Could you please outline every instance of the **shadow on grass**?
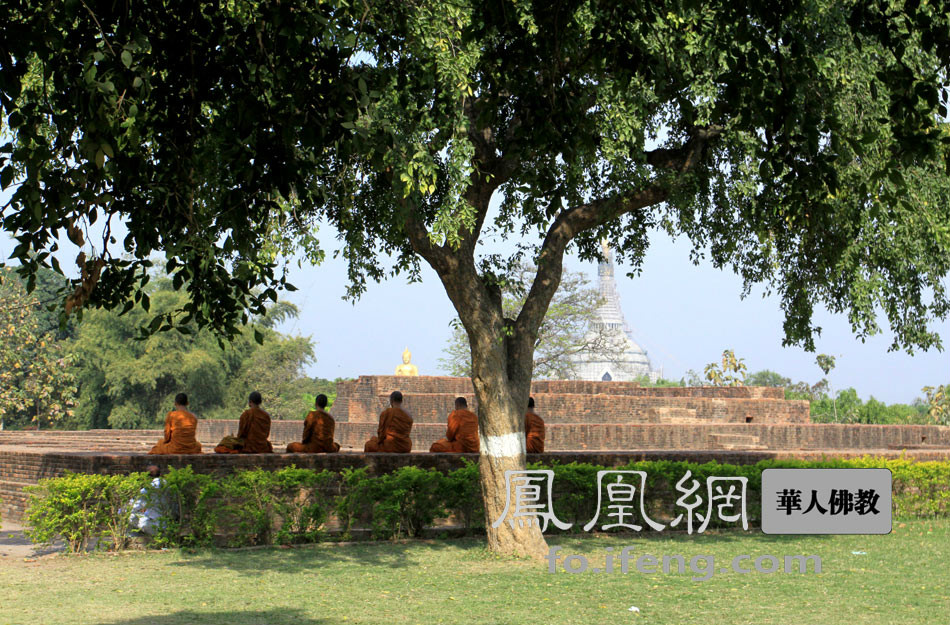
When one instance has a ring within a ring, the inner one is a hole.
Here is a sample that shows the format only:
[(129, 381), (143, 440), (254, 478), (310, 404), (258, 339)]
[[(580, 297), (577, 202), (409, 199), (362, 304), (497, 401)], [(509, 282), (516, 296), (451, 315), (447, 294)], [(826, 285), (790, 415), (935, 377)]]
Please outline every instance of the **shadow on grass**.
[[(298, 546), (290, 548), (273, 546), (259, 548), (227, 550), (202, 550), (194, 552), (183, 552), (184, 558), (169, 565), (178, 567), (233, 570), (248, 574), (262, 574), (267, 571), (279, 570), (286, 573), (304, 573), (320, 567), (338, 564), (355, 564), (400, 569), (430, 562), (433, 556), (448, 549), (456, 550), (458, 559), (477, 559), (489, 557), (484, 537), (435, 540), (410, 540), (399, 542), (374, 542), (337, 544), (325, 543)], [(766, 546), (798, 543), (804, 539), (831, 539), (831, 536), (813, 535), (766, 535), (756, 529), (751, 531), (715, 530), (690, 535), (684, 532), (660, 532), (593, 534), (555, 534), (546, 536), (549, 544), (584, 548), (594, 542), (623, 540), (653, 543), (670, 541), (694, 548), (712, 544), (751, 543)]]
[(698, 546), (703, 544), (748, 543), (767, 545), (790, 544), (812, 539), (825, 540), (832, 540), (835, 535), (817, 535), (807, 534), (797, 535), (775, 534), (765, 534), (758, 528), (746, 531), (731, 529), (711, 529), (701, 533), (688, 534), (684, 531), (644, 532), (622, 532), (592, 535), (588, 534), (561, 534), (545, 536), (550, 543), (561, 544), (567, 543), (580, 545), (589, 540), (639, 540), (647, 543), (672, 542), (692, 546)]
[(103, 622), (99, 625), (190, 625), (194, 624), (223, 625), (329, 625), (332, 621), (324, 619), (313, 619), (300, 610), (294, 609), (274, 609), (270, 610), (229, 611), (215, 612), (180, 611), (162, 615), (151, 615), (114, 621)]
[(258, 549), (197, 551), (189, 555), (183, 551), (184, 559), (170, 566), (236, 570), (243, 573), (260, 574), (269, 570), (279, 570), (286, 573), (308, 572), (318, 567), (344, 563), (386, 567), (396, 569), (414, 566), (427, 560), (437, 553), (450, 549), (480, 553), (485, 547), (485, 539), (471, 538), (441, 540), (413, 540), (402, 542), (376, 542), (340, 544), (326, 543), (298, 546), (292, 548), (266, 547)]
[(20, 530), (12, 530), (0, 532), (0, 554), (12, 554), (18, 556), (23, 556), (36, 557), (64, 551), (65, 547), (63, 541), (57, 540), (50, 545), (34, 543), (26, 536), (24, 531)]

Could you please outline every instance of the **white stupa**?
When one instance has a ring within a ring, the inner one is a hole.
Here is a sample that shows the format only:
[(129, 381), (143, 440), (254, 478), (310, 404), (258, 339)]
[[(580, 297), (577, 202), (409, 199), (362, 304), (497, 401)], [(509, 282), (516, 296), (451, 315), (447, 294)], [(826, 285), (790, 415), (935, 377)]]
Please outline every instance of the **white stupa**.
[(632, 331), (626, 322), (622, 311), (614, 275), (613, 255), (605, 239), (602, 243), (604, 260), (598, 266), (599, 293), (602, 301), (595, 314), (595, 319), (588, 333), (589, 342), (600, 333), (605, 334), (610, 344), (616, 346), (609, 355), (590, 351), (581, 352), (574, 357), (576, 379), (598, 381), (631, 381), (646, 375), (653, 382), (662, 375), (662, 370), (653, 370), (647, 352), (634, 341)]

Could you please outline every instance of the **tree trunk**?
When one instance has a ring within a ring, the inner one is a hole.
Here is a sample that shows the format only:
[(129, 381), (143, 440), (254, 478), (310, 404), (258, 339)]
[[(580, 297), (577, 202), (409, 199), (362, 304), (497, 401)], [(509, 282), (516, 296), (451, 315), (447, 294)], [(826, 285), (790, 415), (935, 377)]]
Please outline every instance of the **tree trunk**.
[(405, 226), (414, 250), (436, 270), (456, 310), (469, 338), (472, 360), (472, 379), (477, 400), (480, 442), (480, 482), (484, 504), (489, 549), (500, 554), (543, 559), (549, 552), (538, 523), (528, 523), (525, 516), (511, 523), (501, 518), (509, 501), (514, 502), (514, 493), (505, 475), (505, 471), (524, 471), (526, 463), (526, 447), (524, 424), (533, 366), (533, 347), (542, 318), (560, 276), (560, 258), (551, 266), (559, 270), (553, 279), (546, 279), (545, 284), (552, 287), (545, 297), (535, 298), (536, 315), (517, 332), (512, 321), (504, 318), (500, 286), (479, 273), (474, 262), (475, 243), (494, 188), (499, 182), (478, 181), (469, 188), (469, 200), (481, 215), (474, 229), (464, 235), (462, 244), (456, 249), (447, 243), (441, 246), (435, 244), (411, 207), (407, 208)]
[[(489, 549), (501, 554), (540, 559), (547, 555), (549, 549), (537, 524), (525, 523), (528, 519), (523, 518), (508, 522), (515, 501), (513, 489), (505, 474), (506, 471), (523, 471), (526, 466), (526, 448), (524, 420), (530, 388), (531, 364), (511, 362), (506, 348), (507, 340), (500, 344), (495, 337), (472, 336), (473, 382), (478, 403), (480, 444), (480, 482), (485, 510), (487, 535)], [(488, 353), (478, 353), (477, 345), (488, 349)], [(510, 501), (512, 506), (507, 517), (502, 518)], [(517, 371), (515, 375), (510, 375), (511, 370)]]

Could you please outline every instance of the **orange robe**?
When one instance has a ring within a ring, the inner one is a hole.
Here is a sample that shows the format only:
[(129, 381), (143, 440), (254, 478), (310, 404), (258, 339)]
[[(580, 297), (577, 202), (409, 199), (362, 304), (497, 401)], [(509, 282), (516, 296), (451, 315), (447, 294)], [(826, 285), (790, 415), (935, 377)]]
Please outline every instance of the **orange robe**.
[(197, 419), (194, 415), (186, 410), (174, 410), (167, 414), (164, 427), (164, 438), (160, 441), (150, 450), (149, 454), (163, 455), (174, 454), (198, 454), (202, 453), (202, 447), (196, 438)]
[(330, 414), (321, 409), (316, 409), (308, 414), (304, 422), (302, 442), (292, 442), (287, 447), (287, 453), (312, 453), (325, 452), (330, 453), (339, 451), (340, 445), (333, 441), (335, 426), (335, 421)]
[(410, 433), (413, 422), (412, 418), (400, 408), (390, 407), (381, 413), (377, 436), (372, 437), (364, 446), (364, 452), (407, 453), (411, 451), (411, 444)]
[(544, 421), (536, 414), (532, 412), (527, 412), (525, 417), (526, 449), (527, 453), (544, 453), (545, 431)]
[(458, 409), (449, 414), (447, 421), (447, 430), (446, 437), (435, 442), (430, 448), (430, 452), (454, 452), (477, 453), (479, 449), (478, 417), (472, 412), (466, 409)]
[(273, 449), (271, 444), (268, 440), (271, 422), (270, 414), (256, 406), (244, 411), (240, 416), (238, 432), (236, 437), (225, 437), (215, 449), (215, 453), (272, 453)]

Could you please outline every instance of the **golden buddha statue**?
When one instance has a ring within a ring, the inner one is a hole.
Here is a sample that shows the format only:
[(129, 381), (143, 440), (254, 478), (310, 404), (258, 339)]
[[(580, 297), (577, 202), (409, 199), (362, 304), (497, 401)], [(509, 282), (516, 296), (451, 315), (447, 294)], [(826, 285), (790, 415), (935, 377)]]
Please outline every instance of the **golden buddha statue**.
[(407, 346), (402, 355), (402, 364), (396, 367), (395, 371), (395, 375), (400, 376), (418, 376), (419, 374), (417, 367), (410, 363), (411, 357), (411, 353)]

